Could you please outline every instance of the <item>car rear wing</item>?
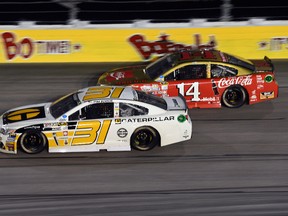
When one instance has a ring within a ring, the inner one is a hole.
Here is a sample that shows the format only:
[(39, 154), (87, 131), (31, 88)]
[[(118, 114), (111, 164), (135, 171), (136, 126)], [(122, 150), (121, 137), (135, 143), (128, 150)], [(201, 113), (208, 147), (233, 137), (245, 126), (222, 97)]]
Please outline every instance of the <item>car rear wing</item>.
[(274, 73), (274, 68), (275, 70), (273, 63), (270, 58), (269, 58), (266, 56), (265, 55), (263, 59), (250, 59), (250, 60), (254, 66), (254, 73), (270, 72)]
[(265, 55), (264, 59), (270, 66), (271, 67), (273, 72), (274, 72), (274, 66), (270, 58), (266, 56)]
[(178, 97), (179, 97), (184, 101), (185, 105), (185, 109), (189, 110), (188, 109), (188, 108), (185, 97), (181, 94), (179, 92)]

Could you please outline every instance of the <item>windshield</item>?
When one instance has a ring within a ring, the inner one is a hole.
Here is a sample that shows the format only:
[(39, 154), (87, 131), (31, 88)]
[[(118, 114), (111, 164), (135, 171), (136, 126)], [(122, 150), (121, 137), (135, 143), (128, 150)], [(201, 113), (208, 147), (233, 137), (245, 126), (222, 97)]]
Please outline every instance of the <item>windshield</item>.
[(241, 58), (242, 57), (237, 57), (229, 55), (230, 54), (226, 54), (227, 56), (228, 62), (235, 65), (240, 66), (253, 71), (255, 70), (255, 66), (253, 64), (246, 60)]
[(154, 80), (164, 73), (170, 69), (177, 63), (178, 57), (177, 53), (171, 53), (173, 54), (169, 54), (148, 65), (145, 70), (146, 74), (152, 79)]
[(138, 95), (138, 101), (139, 101), (153, 105), (163, 109), (167, 110), (167, 105), (166, 101), (162, 98), (149, 94), (146, 93), (141, 91), (136, 90), (136, 91)]
[(52, 103), (50, 107), (50, 111), (51, 115), (55, 118), (57, 118), (61, 116), (78, 105), (80, 102), (79, 98), (77, 93), (74, 93), (67, 95), (59, 99)]

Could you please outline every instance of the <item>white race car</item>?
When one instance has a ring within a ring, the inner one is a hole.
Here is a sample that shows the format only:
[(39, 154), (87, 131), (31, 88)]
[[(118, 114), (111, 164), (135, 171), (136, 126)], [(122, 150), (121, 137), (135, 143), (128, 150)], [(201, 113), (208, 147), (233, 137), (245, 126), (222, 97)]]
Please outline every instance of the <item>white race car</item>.
[(135, 90), (131, 87), (117, 86), (95, 86), (82, 89), (67, 95), (52, 103), (46, 103), (24, 106), (9, 110), (0, 117), (0, 151), (6, 153), (17, 153), (18, 148), (27, 153), (38, 153), (46, 149), (51, 153), (58, 152), (91, 152), (103, 150), (112, 151), (128, 151), (132, 148), (139, 150), (149, 150), (156, 146), (164, 146), (178, 142), (189, 140), (192, 135), (192, 123), (190, 119), (185, 101), (182, 97), (165, 97), (161, 98), (141, 91)]

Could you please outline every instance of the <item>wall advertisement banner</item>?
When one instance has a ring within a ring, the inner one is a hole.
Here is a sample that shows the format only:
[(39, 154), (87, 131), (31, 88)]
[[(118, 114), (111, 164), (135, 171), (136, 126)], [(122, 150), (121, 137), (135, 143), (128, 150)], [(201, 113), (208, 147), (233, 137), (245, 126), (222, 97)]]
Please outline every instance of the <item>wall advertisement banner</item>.
[(35, 63), (70, 62), (130, 62), (147, 61), (152, 59), (157, 56), (182, 48), (198, 49), (199, 48), (213, 48), (249, 59), (260, 59), (266, 56), (272, 59), (288, 59), (288, 26), (250, 26), (242, 27), (184, 28), (161, 28), (149, 29), (145, 28), (117, 29), (44, 29), (14, 30), (0, 30), (0, 63)]

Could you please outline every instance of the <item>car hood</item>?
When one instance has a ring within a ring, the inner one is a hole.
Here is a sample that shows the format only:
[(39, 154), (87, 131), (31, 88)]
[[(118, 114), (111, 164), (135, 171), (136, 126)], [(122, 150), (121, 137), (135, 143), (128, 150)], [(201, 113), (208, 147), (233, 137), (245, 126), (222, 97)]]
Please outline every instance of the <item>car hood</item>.
[(98, 84), (103, 85), (127, 85), (137, 83), (145, 83), (150, 82), (152, 81), (148, 75), (144, 73), (145, 67), (145, 65), (142, 65), (138, 66), (133, 66), (115, 69), (111, 71), (109, 71), (101, 75), (98, 81)]
[(32, 121), (40, 119), (45, 120), (51, 119), (51, 115), (48, 113), (48, 109), (51, 103), (42, 103), (40, 104), (36, 104), (25, 106), (18, 107), (7, 111), (2, 115), (2, 120), (4, 125), (9, 124)]

